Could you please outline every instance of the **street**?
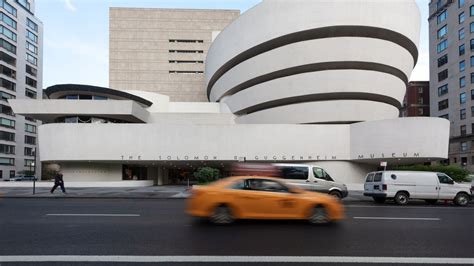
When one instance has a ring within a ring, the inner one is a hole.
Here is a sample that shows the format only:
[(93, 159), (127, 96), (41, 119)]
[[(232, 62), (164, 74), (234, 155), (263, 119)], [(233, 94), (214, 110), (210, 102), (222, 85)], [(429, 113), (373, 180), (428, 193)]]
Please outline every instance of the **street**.
[[(401, 207), (390, 204), (380, 205), (369, 203), (346, 203), (346, 220), (335, 225), (323, 226), (312, 226), (303, 221), (241, 221), (229, 226), (217, 226), (188, 217), (184, 212), (185, 201), (181, 199), (51, 199), (0, 199), (0, 265), (67, 265), (83, 265), (87, 261), (94, 265), (100, 265), (101, 259), (87, 256), (106, 255), (110, 262), (146, 262), (145, 257), (151, 262), (181, 262), (174, 265), (199, 262), (220, 264), (223, 260), (236, 263), (265, 262), (274, 265), (285, 262), (298, 262), (297, 257), (303, 258), (298, 265), (306, 265), (302, 262), (321, 262), (337, 262), (348, 265), (334, 259), (344, 257), (362, 257), (367, 259), (348, 259), (352, 263), (367, 263), (376, 258), (398, 258), (392, 262), (403, 263), (424, 263), (419, 258), (446, 258), (446, 262), (460, 259), (459, 264), (474, 265), (474, 206), (462, 207), (439, 205), (434, 206), (417, 204)], [(63, 263), (41, 262), (39, 255), (50, 255), (49, 259), (62, 255), (68, 255)], [(423, 261), (428, 264), (436, 264), (444, 261), (438, 259)], [(382, 259), (379, 264), (389, 263), (389, 259)], [(173, 256), (164, 261), (162, 256)], [(207, 259), (199, 256), (214, 256)], [(407, 260), (415, 257), (415, 261)], [(329, 257), (324, 260), (320, 257)]]

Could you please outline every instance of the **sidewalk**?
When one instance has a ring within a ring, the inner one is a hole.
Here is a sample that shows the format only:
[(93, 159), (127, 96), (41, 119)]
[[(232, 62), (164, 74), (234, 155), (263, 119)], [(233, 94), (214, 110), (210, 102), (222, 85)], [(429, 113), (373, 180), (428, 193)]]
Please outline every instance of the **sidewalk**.
[[(34, 196), (32, 187), (0, 187), (0, 197), (7, 198), (93, 198), (140, 199), (178, 199), (187, 198), (189, 195), (189, 190), (187, 186), (152, 186), (150, 187), (128, 187), (124, 188), (112, 187), (90, 187), (84, 188), (74, 187), (66, 188), (67, 194), (63, 194), (59, 187), (58, 187), (52, 195), (50, 192), (50, 187), (36, 187), (35, 194)], [(343, 201), (371, 201), (371, 199), (362, 195), (363, 191), (349, 191), (349, 195)]]

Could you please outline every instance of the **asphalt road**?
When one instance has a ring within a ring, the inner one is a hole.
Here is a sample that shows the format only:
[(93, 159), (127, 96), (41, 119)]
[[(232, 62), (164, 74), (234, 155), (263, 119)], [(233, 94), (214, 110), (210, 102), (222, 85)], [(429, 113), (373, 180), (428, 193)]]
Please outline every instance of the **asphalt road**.
[[(239, 265), (253, 264), (258, 265), (274, 265), (285, 262), (296, 262), (299, 257), (304, 259), (297, 265), (324, 265), (347, 257), (348, 264), (340, 262), (333, 265), (355, 265), (359, 257), (363, 264), (378, 258), (383, 258), (379, 265), (390, 263), (389, 258), (395, 257), (393, 262), (434, 264), (446, 261), (455, 262), (455, 258), (467, 258), (458, 262), (463, 265), (474, 265), (474, 206), (467, 207), (415, 205), (402, 207), (392, 205), (354, 204), (346, 205), (346, 220), (332, 226), (311, 226), (305, 222), (285, 221), (244, 221), (228, 226), (216, 226), (188, 217), (184, 212), (185, 201), (176, 199), (158, 200), (44, 199), (0, 199), (0, 265), (82, 265), (88, 260), (90, 265), (103, 265), (94, 255), (106, 255), (100, 259), (112, 259), (114, 265), (121, 261), (126, 265), (133, 262), (162, 262), (167, 265), (172, 262), (181, 261), (172, 265), (220, 265), (226, 261)], [(55, 258), (59, 255), (68, 255), (66, 262), (40, 262), (40, 259)], [(427, 257), (427, 260), (409, 261)], [(46, 258), (37, 255), (48, 255), (53, 256)], [(7, 260), (22, 258), (21, 263), (15, 260)], [(184, 263), (182, 258), (191, 260)], [(437, 258), (435, 262), (428, 259)], [(25, 263), (29, 258), (33, 261)]]

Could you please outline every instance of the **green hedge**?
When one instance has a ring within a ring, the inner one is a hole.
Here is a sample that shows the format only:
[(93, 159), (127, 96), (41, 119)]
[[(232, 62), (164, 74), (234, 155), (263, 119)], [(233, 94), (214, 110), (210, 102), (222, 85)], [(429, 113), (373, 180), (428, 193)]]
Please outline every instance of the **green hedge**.
[(414, 165), (410, 166), (399, 166), (394, 168), (394, 170), (420, 171), (424, 171), (439, 172), (444, 173), (449, 176), (454, 180), (457, 182), (465, 182), (470, 181), (468, 177), (470, 173), (469, 171), (458, 166), (448, 165), (450, 166), (442, 165)]
[(194, 177), (197, 179), (199, 184), (206, 184), (214, 181), (222, 177), (221, 176), (219, 169), (214, 168), (210, 167), (202, 167), (197, 170), (197, 171), (193, 173)]

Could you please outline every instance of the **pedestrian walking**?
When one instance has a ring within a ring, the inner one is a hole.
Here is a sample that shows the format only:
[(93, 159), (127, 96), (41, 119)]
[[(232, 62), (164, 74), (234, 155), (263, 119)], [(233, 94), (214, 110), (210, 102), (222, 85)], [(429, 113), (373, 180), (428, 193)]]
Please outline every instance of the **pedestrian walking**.
[(57, 172), (57, 174), (55, 176), (54, 186), (52, 188), (50, 192), (53, 193), (54, 193), (54, 190), (59, 186), (60, 186), (63, 193), (66, 193), (65, 189), (64, 184), (63, 176), (61, 172)]

